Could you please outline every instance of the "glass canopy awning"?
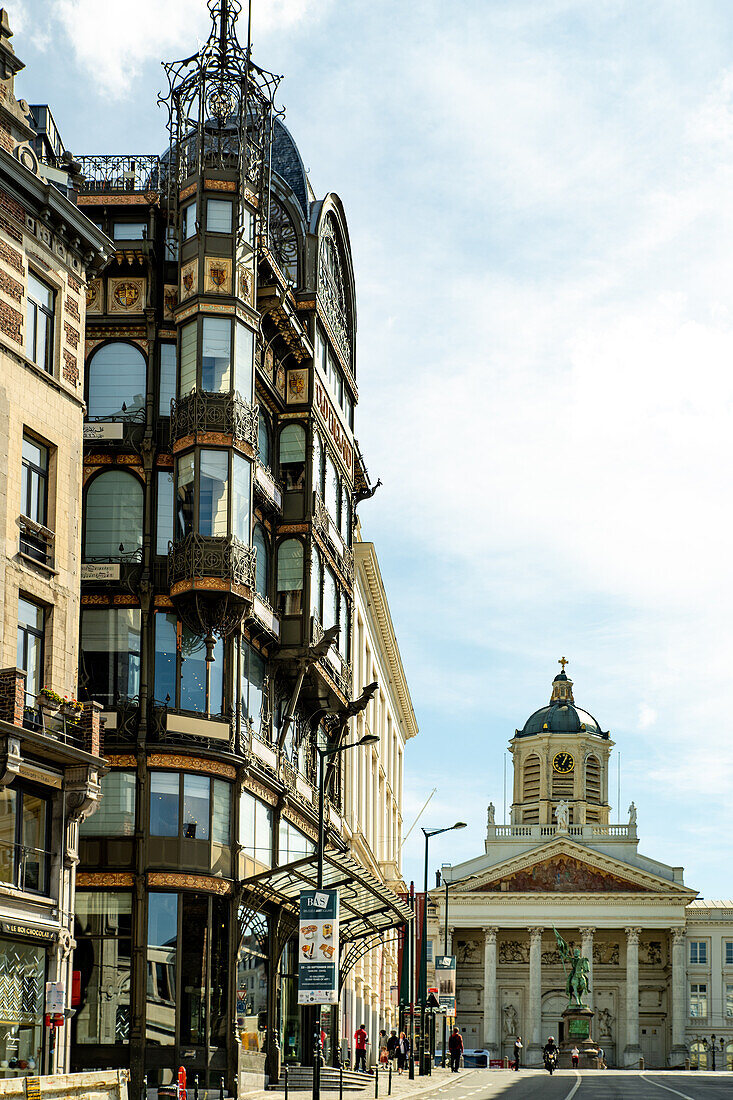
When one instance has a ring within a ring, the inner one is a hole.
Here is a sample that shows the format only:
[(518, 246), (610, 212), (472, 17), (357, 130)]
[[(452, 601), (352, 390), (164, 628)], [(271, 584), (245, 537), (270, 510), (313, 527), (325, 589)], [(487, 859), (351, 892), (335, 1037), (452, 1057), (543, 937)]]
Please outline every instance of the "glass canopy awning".
[[(340, 902), (340, 938), (343, 943), (397, 927), (412, 920), (413, 914), (408, 904), (349, 854), (328, 852), (324, 856), (323, 889), (338, 889)], [(250, 909), (259, 909), (269, 901), (287, 910), (297, 919), (300, 891), (316, 890), (317, 874), (317, 857), (309, 856), (240, 881), (245, 906)]]

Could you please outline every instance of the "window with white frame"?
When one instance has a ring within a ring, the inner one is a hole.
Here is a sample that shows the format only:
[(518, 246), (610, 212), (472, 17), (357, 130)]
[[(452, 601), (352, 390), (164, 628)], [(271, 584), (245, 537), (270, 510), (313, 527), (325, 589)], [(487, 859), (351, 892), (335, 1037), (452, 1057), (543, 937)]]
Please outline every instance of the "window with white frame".
[(729, 940), (724, 942), (724, 965), (729, 966), (733, 966), (733, 941)]
[(56, 294), (54, 290), (42, 280), (29, 271), (26, 305), (26, 355), (45, 371), (52, 374), (53, 369), (54, 322)]
[(726, 983), (725, 988), (725, 1015), (728, 1019), (733, 1018), (733, 983)]
[(700, 941), (690, 941), (690, 964), (707, 964), (707, 940)]
[(708, 1001), (707, 987), (706, 983), (691, 983), (690, 988), (689, 1016), (696, 1018), (706, 1018), (708, 1013), (707, 1009)]

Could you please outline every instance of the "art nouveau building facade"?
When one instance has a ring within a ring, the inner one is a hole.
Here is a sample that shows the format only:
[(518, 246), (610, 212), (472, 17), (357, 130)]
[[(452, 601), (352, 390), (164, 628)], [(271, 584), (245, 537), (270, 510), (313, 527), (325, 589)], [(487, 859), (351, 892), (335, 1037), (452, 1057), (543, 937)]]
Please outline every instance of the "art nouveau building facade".
[[(639, 853), (635, 806), (630, 807), (629, 823), (609, 824), (608, 775), (613, 742), (589, 713), (574, 705), (572, 683), (562, 671), (554, 681), (550, 704), (534, 713), (509, 743), (514, 763), (514, 788), (510, 825), (495, 825), (493, 807), (489, 807), (485, 853), (463, 864), (442, 869), (449, 886), (449, 926), (458, 967), (458, 1016), (466, 1047), (486, 1048), (492, 1057), (509, 1057), (515, 1034), (522, 1034), (528, 1064), (539, 1064), (547, 1035), (562, 1036), (561, 1014), (566, 1004), (563, 970), (556, 949), (553, 928), (592, 961), (590, 1004), (595, 1013), (593, 1037), (603, 1046), (609, 1066), (636, 1066), (642, 1056), (647, 1066), (683, 1065), (686, 1057), (711, 1061), (702, 1043), (717, 1034), (718, 1066), (733, 1055), (733, 911), (728, 903), (696, 902), (696, 892), (685, 885), (682, 868), (665, 865)], [(435, 892), (439, 923), (432, 934), (441, 940), (445, 913), (442, 893)]]

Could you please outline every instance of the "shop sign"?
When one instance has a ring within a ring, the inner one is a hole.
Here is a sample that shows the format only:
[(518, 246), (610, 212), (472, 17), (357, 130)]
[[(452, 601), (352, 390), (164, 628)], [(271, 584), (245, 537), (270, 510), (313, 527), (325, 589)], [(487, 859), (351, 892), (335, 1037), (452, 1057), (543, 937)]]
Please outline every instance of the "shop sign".
[(50, 772), (38, 767), (22, 762), (19, 767), (19, 775), (24, 778), (34, 782), (59, 789), (62, 787), (62, 777), (55, 773)]
[(301, 891), (300, 901), (298, 991), (298, 1004), (338, 1004), (339, 943), (339, 899), (337, 890)]
[(16, 936), (21, 936), (45, 942), (55, 942), (57, 935), (56, 930), (45, 929), (33, 927), (7, 920), (2, 920), (0, 923), (0, 930), (7, 935)]
[(65, 1013), (66, 1005), (65, 984), (62, 982), (52, 981), (46, 983), (46, 1006), (45, 1010), (47, 1014)]
[(81, 581), (116, 581), (120, 579), (120, 563), (83, 563), (81, 566)]
[(90, 422), (83, 425), (83, 437), (84, 441), (92, 441), (123, 440), (123, 424), (119, 422)]
[(317, 409), (326, 425), (333, 442), (345, 465), (349, 475), (352, 475), (353, 450), (346, 433), (319, 378), (315, 377), (315, 402)]
[(435, 973), (438, 986), (438, 997), (440, 1008), (449, 1016), (455, 1016), (456, 1012), (456, 956), (441, 955), (435, 958)]

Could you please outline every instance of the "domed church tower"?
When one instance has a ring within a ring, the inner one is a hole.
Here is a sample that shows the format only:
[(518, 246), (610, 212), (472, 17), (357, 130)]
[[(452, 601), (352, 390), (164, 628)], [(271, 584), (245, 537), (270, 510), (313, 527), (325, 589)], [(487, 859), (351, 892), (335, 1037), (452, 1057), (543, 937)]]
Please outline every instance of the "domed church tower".
[(550, 703), (530, 715), (521, 731), (517, 729), (509, 747), (513, 755), (514, 781), (511, 824), (555, 824), (558, 804), (564, 802), (569, 805), (569, 826), (590, 823), (609, 824), (608, 783), (609, 760), (614, 743), (592, 715), (576, 706), (573, 695), (573, 683), (565, 672), (566, 658), (561, 658), (562, 671), (554, 678)]

